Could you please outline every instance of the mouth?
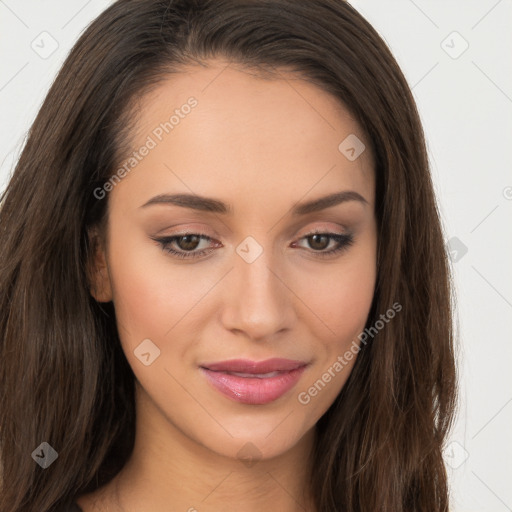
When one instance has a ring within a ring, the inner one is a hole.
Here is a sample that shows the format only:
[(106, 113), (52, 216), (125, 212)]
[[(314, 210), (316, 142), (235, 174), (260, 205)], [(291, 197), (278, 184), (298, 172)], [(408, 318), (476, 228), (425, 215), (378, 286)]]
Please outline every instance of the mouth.
[(301, 361), (274, 358), (260, 362), (240, 359), (204, 364), (199, 367), (201, 371), (205, 376), (210, 385), (225, 396), (237, 402), (253, 405), (262, 405), (275, 401), (295, 386), (309, 363)]

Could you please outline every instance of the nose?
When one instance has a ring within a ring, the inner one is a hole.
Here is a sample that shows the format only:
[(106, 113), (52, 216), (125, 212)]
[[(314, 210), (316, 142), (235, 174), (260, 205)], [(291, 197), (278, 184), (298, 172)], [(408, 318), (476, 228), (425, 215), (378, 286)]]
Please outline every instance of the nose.
[(293, 293), (290, 289), (282, 270), (283, 266), (276, 263), (269, 251), (264, 250), (254, 261), (246, 260), (235, 252), (233, 256), (233, 263), (234, 267), (227, 277), (226, 292), (223, 303), (222, 320), (225, 329), (244, 333), (249, 338), (255, 340), (265, 340), (282, 331), (291, 328), (295, 317), (293, 302)]

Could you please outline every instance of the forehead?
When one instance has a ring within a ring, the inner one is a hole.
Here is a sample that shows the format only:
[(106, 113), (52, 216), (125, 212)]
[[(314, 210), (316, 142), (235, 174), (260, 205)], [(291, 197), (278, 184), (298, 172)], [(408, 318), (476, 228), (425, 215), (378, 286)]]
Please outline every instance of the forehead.
[[(298, 74), (280, 70), (278, 76), (264, 77), (252, 70), (225, 61), (211, 60), (207, 66), (189, 66), (169, 76), (139, 101), (133, 133), (132, 150), (137, 150), (151, 141), (151, 150), (139, 161), (127, 180), (139, 189), (148, 189), (147, 193), (160, 193), (163, 182), (176, 183), (181, 179), (181, 187), (206, 195), (230, 195), (235, 192), (242, 196), (272, 198), (271, 190), (286, 191), (291, 198), (301, 197), (311, 191), (311, 195), (351, 188), (364, 194), (369, 203), (373, 205), (373, 158), (368, 140), (356, 120), (339, 100)], [(341, 151), (354, 137), (367, 147), (358, 158), (352, 161)]]

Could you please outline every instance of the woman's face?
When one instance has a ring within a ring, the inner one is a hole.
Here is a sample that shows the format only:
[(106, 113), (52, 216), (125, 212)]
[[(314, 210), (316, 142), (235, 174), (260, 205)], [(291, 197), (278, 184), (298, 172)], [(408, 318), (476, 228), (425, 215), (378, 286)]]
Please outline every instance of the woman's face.
[[(377, 237), (374, 210), (374, 165), (369, 145), (359, 125), (335, 99), (321, 89), (286, 72), (281, 79), (265, 80), (223, 61), (210, 61), (210, 68), (194, 67), (172, 76), (141, 100), (132, 154), (119, 178), (104, 187), (109, 204), (106, 252), (97, 257), (98, 269), (104, 256), (108, 272), (98, 272), (96, 298), (101, 301), (113, 300), (122, 347), (137, 379), (137, 412), (162, 442), (182, 436), (214, 452), (234, 458), (269, 458), (285, 452), (299, 443), (331, 405), (348, 378), (357, 357), (358, 336), (364, 328), (374, 293)], [(320, 198), (345, 193), (336, 200), (317, 202)], [(353, 359), (343, 357), (352, 347)]]

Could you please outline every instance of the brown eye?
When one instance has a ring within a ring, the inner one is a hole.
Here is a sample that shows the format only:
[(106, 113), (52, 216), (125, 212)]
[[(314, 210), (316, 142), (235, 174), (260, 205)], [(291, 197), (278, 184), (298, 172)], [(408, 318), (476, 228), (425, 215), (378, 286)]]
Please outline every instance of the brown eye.
[[(308, 247), (300, 246), (310, 250), (312, 252), (319, 257), (327, 257), (332, 256), (344, 250), (348, 249), (348, 247), (354, 243), (354, 236), (350, 234), (331, 233), (313, 232), (300, 239), (306, 241)], [(334, 242), (334, 247), (327, 250), (331, 242)]]
[(324, 250), (329, 246), (330, 238), (328, 235), (322, 234), (315, 234), (307, 237), (309, 244), (312, 249), (319, 250)]
[[(200, 258), (208, 254), (213, 250), (213, 246), (219, 246), (221, 244), (212, 240), (209, 236), (197, 233), (187, 233), (180, 235), (176, 235), (159, 238), (151, 238), (160, 245), (163, 250), (175, 257), (183, 259), (190, 258)], [(196, 251), (202, 240), (206, 242), (206, 247)]]
[(176, 237), (175, 242), (177, 246), (181, 249), (185, 251), (191, 251), (196, 249), (200, 241), (201, 237), (197, 235), (183, 235), (185, 236)]

